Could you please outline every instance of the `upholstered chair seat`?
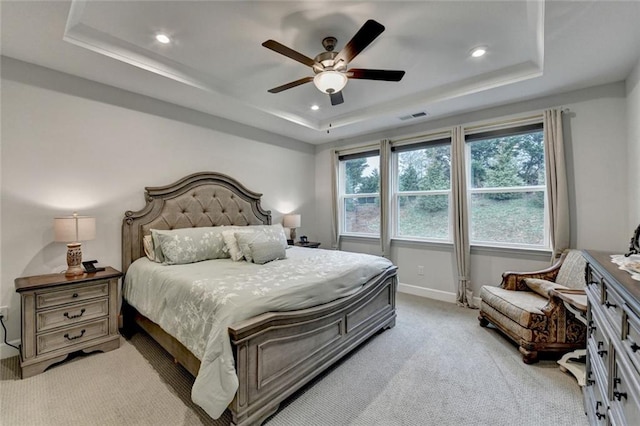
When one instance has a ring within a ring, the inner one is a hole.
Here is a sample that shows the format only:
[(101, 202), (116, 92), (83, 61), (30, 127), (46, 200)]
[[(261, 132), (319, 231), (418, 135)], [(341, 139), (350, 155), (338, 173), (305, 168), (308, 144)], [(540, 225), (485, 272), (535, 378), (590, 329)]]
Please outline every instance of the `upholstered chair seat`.
[(538, 361), (538, 352), (566, 352), (579, 348), (584, 348), (586, 343), (586, 326), (569, 311), (561, 300), (551, 295), (550, 289), (585, 289), (585, 260), (579, 250), (571, 250), (564, 253), (557, 263), (545, 270), (533, 272), (504, 272), (501, 286), (482, 286), (480, 295), (481, 301), (479, 320), (481, 325), (485, 326), (491, 323), (508, 337), (517, 343), (525, 363), (532, 363)]

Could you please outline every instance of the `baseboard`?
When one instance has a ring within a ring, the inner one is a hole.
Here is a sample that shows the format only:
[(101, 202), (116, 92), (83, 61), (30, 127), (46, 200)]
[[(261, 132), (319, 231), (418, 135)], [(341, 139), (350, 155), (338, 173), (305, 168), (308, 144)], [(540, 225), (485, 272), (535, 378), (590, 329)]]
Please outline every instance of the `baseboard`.
[(450, 303), (456, 303), (456, 297), (455, 293), (448, 292), (444, 291), (421, 287), (412, 285), (399, 283), (398, 286), (398, 292), (414, 295), (431, 299), (443, 301)]
[[(4, 343), (0, 343), (0, 359), (10, 358), (11, 357), (19, 355), (19, 354), (18, 350)], [(10, 341), (11, 344), (19, 347), (20, 343), (20, 340), (13, 340), (15, 341)]]

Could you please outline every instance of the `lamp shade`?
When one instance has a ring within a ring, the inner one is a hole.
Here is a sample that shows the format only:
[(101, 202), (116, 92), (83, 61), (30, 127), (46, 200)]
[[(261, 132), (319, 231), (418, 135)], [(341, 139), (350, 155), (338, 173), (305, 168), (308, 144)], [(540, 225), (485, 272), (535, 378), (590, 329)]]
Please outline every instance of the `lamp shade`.
[(334, 93), (340, 92), (344, 88), (347, 83), (348, 78), (344, 73), (336, 71), (323, 71), (315, 76), (313, 81), (315, 85), (321, 92), (329, 94)]
[(94, 217), (84, 216), (79, 216), (75, 213), (71, 216), (54, 218), (54, 238), (56, 242), (75, 242), (93, 240), (96, 235), (96, 225)]
[(285, 215), (283, 221), (283, 226), (289, 228), (297, 228), (301, 226), (301, 215), (297, 214), (293, 214), (291, 215)]

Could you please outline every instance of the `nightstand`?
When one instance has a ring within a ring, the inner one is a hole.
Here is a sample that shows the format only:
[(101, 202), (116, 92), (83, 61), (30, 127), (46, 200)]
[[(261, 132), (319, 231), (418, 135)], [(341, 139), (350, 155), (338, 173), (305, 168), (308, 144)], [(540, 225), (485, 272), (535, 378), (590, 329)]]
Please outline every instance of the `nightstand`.
[(97, 351), (109, 351), (119, 347), (117, 300), (118, 280), (123, 274), (109, 266), (104, 271), (67, 278), (64, 273), (24, 277), (15, 279), (15, 289), (20, 294), (22, 318), (20, 361), (23, 379), (44, 372), (46, 368), (67, 358), (70, 353), (82, 350), (86, 353)]
[(297, 242), (293, 245), (300, 247), (313, 248), (317, 248), (322, 244), (319, 242), (307, 242), (305, 243), (301, 242)]

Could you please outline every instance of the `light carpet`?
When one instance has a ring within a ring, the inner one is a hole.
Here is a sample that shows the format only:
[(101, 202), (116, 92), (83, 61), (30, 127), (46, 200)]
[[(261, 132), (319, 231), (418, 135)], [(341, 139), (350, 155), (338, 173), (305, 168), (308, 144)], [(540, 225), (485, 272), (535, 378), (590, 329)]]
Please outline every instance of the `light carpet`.
[[(586, 425), (580, 389), (573, 377), (560, 371), (555, 360), (543, 360), (533, 365), (524, 365), (517, 349), (494, 329), (480, 328), (476, 311), (441, 302), (398, 293), (398, 316), (396, 326), (373, 337), (353, 353), (282, 404), (280, 410), (265, 423), (269, 426), (380, 425)], [(173, 364), (170, 356), (142, 332), (128, 340), (123, 339), (121, 348), (110, 352), (78, 356), (31, 378), (18, 380), (18, 357), (2, 360), (0, 372), (0, 424), (8, 425), (229, 425), (229, 413), (214, 421), (190, 401), (190, 388), (194, 379), (181, 367)]]

